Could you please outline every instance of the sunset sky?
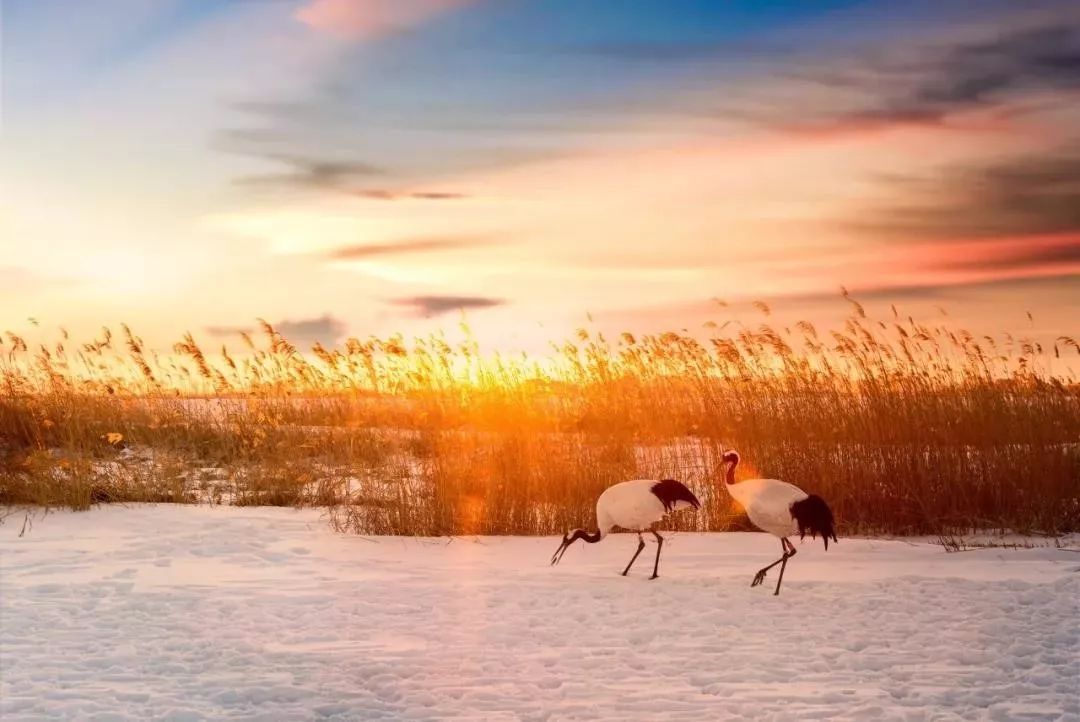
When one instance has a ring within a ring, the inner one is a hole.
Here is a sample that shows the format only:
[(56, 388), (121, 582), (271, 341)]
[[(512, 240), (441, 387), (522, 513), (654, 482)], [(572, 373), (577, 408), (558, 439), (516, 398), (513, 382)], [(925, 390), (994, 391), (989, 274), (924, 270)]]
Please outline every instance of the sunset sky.
[(301, 342), (455, 326), (463, 310), (483, 340), (523, 348), (587, 323), (618, 329), (698, 328), (706, 320), (751, 313), (742, 304), (765, 298), (782, 318), (826, 319), (847, 309), (837, 293), (842, 283), (870, 307), (930, 315), (940, 306), (976, 331), (1080, 333), (1080, 5), (1068, 2), (892, 2), (399, 0), (2, 0), (2, 160), (0, 164), (0, 329), (25, 330), (31, 319), (81, 335), (126, 320), (151, 343), (167, 343), (187, 329), (208, 340), (227, 338), (262, 316)]

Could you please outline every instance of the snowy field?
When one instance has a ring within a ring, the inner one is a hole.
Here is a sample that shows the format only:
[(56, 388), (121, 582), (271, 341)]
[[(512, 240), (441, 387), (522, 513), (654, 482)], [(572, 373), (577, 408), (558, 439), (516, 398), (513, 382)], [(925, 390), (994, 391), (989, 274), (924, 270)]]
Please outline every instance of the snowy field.
[(772, 597), (775, 569), (763, 587), (748, 587), (755, 570), (779, 556), (776, 539), (756, 534), (669, 534), (658, 580), (648, 581), (654, 547), (650, 544), (627, 579), (618, 575), (637, 544), (630, 534), (571, 548), (559, 567), (547, 566), (557, 538), (414, 539), (337, 537), (314, 511), (161, 505), (100, 508), (87, 513), (50, 513), (19, 539), (22, 517), (9, 517), (0, 528), (0, 716), (4, 720), (308, 720), (440, 719), (499, 720), (947, 719), (1080, 720), (1080, 553), (1060, 549), (984, 550), (947, 554), (935, 544), (845, 539), (827, 552), (808, 540), (789, 564), (781, 596)]

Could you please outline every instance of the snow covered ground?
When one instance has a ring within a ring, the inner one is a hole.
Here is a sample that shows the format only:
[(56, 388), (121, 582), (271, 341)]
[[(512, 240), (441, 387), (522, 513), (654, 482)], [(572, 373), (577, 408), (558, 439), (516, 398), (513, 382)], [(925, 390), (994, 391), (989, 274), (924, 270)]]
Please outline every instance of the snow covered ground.
[(1061, 549), (984, 550), (947, 554), (935, 545), (842, 538), (828, 553), (808, 539), (789, 565), (780, 597), (772, 597), (773, 573), (763, 587), (749, 588), (754, 571), (778, 556), (778, 541), (759, 534), (669, 534), (658, 580), (650, 581), (652, 544), (626, 579), (618, 575), (637, 544), (629, 534), (571, 548), (559, 567), (547, 566), (557, 538), (410, 539), (337, 537), (313, 511), (160, 505), (99, 508), (85, 513), (51, 513), (20, 538), (21, 517), (9, 517), (0, 528), (0, 714), (4, 720), (75, 719), (100, 720), (645, 719), (1080, 719), (1080, 553)]

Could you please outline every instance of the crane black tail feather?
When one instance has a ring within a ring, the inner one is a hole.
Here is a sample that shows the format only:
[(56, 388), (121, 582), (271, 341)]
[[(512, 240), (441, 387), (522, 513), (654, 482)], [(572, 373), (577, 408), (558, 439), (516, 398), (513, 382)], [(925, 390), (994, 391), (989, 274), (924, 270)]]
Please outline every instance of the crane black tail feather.
[(800, 540), (809, 532), (814, 539), (821, 533), (827, 551), (830, 538), (837, 543), (834, 517), (832, 511), (821, 497), (816, 495), (809, 495), (806, 499), (793, 503), (790, 508), (791, 514), (798, 525)]

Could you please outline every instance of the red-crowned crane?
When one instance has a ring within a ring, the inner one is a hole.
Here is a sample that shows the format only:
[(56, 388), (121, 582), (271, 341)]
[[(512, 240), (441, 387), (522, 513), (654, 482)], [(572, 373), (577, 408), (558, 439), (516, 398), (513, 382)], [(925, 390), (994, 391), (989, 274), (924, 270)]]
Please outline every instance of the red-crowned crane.
[(657, 578), (661, 548), (664, 540), (653, 526), (671, 512), (687, 507), (700, 508), (700, 503), (694, 494), (683, 484), (672, 479), (658, 480), (641, 479), (621, 482), (610, 487), (601, 494), (596, 503), (597, 531), (591, 533), (579, 528), (565, 534), (559, 547), (551, 559), (552, 566), (558, 564), (568, 547), (578, 539), (591, 543), (599, 542), (615, 527), (638, 532), (639, 546), (622, 574), (625, 577), (645, 546), (641, 532), (648, 530), (655, 536), (658, 544), (652, 579)]
[(832, 511), (821, 497), (809, 494), (789, 483), (772, 479), (751, 479), (735, 482), (735, 470), (741, 460), (739, 454), (733, 450), (722, 455), (721, 468), (728, 466), (726, 473), (726, 487), (731, 496), (743, 507), (752, 523), (758, 528), (779, 538), (782, 546), (782, 558), (759, 570), (751, 583), (752, 587), (762, 584), (769, 570), (781, 563), (781, 567), (774, 595), (778, 595), (788, 559), (796, 554), (796, 549), (787, 538), (797, 532), (802, 540), (808, 531), (814, 539), (821, 533), (827, 551), (830, 538), (837, 542)]

